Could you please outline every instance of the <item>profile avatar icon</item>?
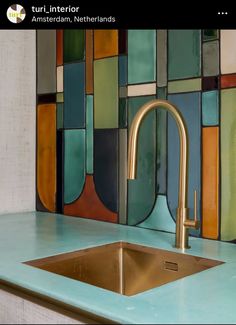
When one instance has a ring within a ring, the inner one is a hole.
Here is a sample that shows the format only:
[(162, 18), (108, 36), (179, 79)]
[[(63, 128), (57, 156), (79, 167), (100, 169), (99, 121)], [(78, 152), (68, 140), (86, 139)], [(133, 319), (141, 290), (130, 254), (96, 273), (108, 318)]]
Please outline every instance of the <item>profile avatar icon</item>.
[(7, 16), (8, 20), (12, 22), (13, 23), (21, 23), (25, 18), (26, 14), (25, 10), (23, 6), (19, 4), (13, 4), (8, 8), (7, 12)]

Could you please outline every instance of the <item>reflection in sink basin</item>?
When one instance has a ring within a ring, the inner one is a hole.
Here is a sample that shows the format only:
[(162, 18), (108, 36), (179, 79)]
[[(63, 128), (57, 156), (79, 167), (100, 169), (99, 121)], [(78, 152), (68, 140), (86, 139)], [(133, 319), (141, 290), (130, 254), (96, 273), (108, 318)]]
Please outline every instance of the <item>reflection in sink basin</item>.
[(223, 262), (159, 249), (123, 242), (117, 242), (115, 243), (58, 255), (36, 260), (26, 262), (25, 264), (29, 265), (51, 272), (77, 280), (109, 290), (125, 295), (130, 296), (184, 277), (207, 269), (222, 264)]

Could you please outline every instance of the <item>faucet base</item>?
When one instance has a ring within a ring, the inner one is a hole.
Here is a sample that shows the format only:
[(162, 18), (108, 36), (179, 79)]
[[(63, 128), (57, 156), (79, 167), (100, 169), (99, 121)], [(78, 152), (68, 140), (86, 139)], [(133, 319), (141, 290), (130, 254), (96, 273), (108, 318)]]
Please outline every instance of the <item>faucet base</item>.
[(173, 245), (173, 248), (184, 249), (189, 249), (192, 247), (188, 245), (183, 247), (179, 245)]

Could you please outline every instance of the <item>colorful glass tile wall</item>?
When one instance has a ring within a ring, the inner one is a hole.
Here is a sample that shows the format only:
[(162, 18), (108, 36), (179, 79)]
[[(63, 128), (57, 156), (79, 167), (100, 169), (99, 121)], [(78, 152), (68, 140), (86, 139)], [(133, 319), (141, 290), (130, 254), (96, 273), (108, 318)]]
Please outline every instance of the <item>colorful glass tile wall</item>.
[(193, 197), (195, 188), (198, 193), (198, 216), (201, 222), (201, 229), (192, 231), (192, 235), (233, 242), (236, 238), (236, 53), (236, 30), (38, 30), (37, 36), (37, 210), (55, 212), (69, 215), (174, 232), (178, 193), (179, 143), (177, 128), (172, 118), (163, 109), (152, 112), (144, 119), (139, 135), (137, 180), (127, 181), (126, 175), (127, 159), (127, 138), (132, 120), (141, 105), (154, 98), (167, 99), (179, 108), (187, 124), (189, 137), (189, 190), (188, 194), (190, 213), (193, 217)]

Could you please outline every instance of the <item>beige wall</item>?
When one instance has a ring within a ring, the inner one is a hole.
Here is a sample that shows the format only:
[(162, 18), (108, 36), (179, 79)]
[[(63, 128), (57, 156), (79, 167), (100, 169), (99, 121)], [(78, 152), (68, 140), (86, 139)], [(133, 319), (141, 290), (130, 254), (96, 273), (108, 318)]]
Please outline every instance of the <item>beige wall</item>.
[(0, 213), (35, 210), (35, 112), (36, 90), (36, 68), (35, 37), (36, 34), (34, 30), (0, 30)]
[(10, 289), (0, 284), (0, 324), (99, 324), (99, 323), (86, 317), (79, 314), (66, 311), (61, 308), (34, 297), (24, 294), (16, 290)]

